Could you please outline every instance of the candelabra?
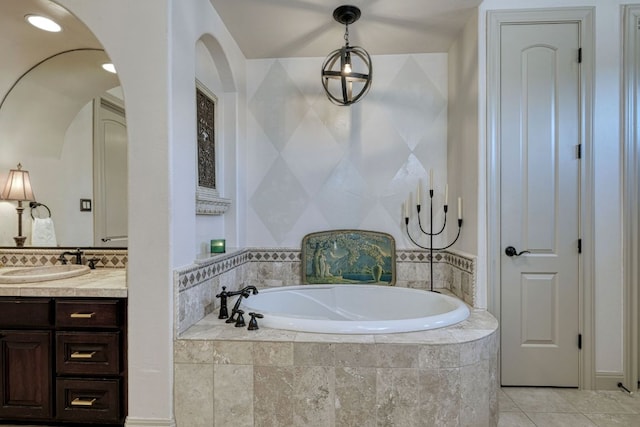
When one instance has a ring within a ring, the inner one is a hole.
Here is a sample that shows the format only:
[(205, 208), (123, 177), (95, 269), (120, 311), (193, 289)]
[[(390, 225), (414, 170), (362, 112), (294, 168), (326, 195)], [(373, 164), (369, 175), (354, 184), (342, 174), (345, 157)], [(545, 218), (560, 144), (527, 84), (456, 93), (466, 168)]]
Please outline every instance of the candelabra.
[[(442, 234), (446, 228), (447, 224), (448, 202), (448, 186), (445, 187), (445, 202), (443, 206), (444, 216), (443, 223), (439, 231), (434, 231), (433, 222), (433, 208), (434, 190), (432, 185), (428, 192), (429, 198), (429, 208), (430, 212), (429, 221), (429, 229), (425, 230), (423, 227), (420, 214), (421, 210), (420, 196), (421, 190), (421, 182), (419, 182), (416, 199), (417, 222), (421, 233), (429, 237), (429, 246), (424, 246), (418, 243), (412, 236), (409, 230), (409, 225), (410, 215), (409, 211), (411, 203), (411, 195), (404, 207), (405, 215), (405, 223), (407, 235), (413, 244), (421, 248), (429, 251), (430, 277), (430, 291), (435, 292), (433, 288), (434, 284), (433, 253), (447, 249), (455, 244), (459, 237), (461, 232), (462, 222), (462, 199), (458, 197), (458, 228), (456, 237), (451, 243), (442, 247), (434, 247), (434, 237)], [(434, 180), (431, 177), (431, 182)]]

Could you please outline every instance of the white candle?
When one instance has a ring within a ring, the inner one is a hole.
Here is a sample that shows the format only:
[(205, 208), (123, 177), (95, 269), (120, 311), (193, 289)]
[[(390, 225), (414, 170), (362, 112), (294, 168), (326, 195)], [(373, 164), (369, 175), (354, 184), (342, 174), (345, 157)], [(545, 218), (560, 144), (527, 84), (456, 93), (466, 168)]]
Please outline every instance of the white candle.
[(458, 197), (458, 219), (462, 219), (462, 198), (460, 197)]
[(421, 179), (419, 179), (418, 182), (417, 187), (416, 204), (419, 205), (421, 204)]
[(446, 184), (445, 187), (445, 200), (444, 205), (448, 205), (448, 184)]
[(433, 169), (430, 169), (430, 175), (429, 173), (430, 178), (429, 183), (429, 189), (432, 190), (433, 190)]

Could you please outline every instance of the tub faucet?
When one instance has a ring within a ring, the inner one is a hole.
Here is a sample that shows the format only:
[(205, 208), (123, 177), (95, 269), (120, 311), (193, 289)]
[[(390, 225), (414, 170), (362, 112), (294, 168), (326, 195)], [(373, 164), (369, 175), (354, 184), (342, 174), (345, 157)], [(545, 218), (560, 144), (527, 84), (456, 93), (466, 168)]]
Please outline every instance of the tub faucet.
[(78, 248), (74, 251), (66, 251), (61, 254), (58, 259), (62, 262), (63, 265), (66, 265), (67, 263), (66, 255), (70, 255), (75, 256), (75, 264), (81, 265), (82, 263), (82, 257), (83, 253), (80, 248)]
[(250, 290), (254, 295), (258, 293), (257, 287), (249, 285), (239, 291), (231, 292), (227, 292), (226, 295), (227, 297), (232, 296), (239, 295), (231, 311), (231, 316), (226, 321), (226, 323), (232, 323), (236, 322), (235, 315), (239, 311), (239, 307), (241, 303), (242, 297), (247, 298), (251, 295)]

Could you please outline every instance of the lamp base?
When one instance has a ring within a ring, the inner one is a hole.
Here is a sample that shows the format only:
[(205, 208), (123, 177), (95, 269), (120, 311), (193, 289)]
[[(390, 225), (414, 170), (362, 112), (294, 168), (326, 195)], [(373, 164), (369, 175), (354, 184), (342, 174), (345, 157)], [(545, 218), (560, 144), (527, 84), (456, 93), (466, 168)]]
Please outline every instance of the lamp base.
[(16, 236), (14, 238), (17, 247), (24, 247), (25, 239), (26, 241), (26, 236)]

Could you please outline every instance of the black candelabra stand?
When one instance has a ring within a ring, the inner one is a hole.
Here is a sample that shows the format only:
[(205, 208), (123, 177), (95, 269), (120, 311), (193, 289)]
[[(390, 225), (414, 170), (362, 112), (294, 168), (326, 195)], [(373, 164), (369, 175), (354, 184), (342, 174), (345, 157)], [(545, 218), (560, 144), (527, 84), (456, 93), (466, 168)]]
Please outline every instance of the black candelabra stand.
[(419, 199), (420, 186), (418, 186), (418, 193), (416, 207), (419, 229), (422, 234), (429, 237), (429, 246), (424, 246), (418, 243), (411, 235), (409, 228), (409, 223), (410, 217), (408, 208), (411, 201), (407, 202), (407, 207), (405, 210), (405, 223), (407, 235), (413, 244), (421, 248), (429, 251), (430, 277), (430, 291), (435, 292), (433, 288), (434, 284), (433, 253), (447, 249), (454, 245), (460, 236), (462, 224), (461, 198), (458, 198), (458, 228), (456, 238), (449, 244), (442, 247), (434, 247), (434, 237), (442, 234), (446, 228), (448, 208), (446, 197), (445, 198), (445, 203), (443, 207), (444, 213), (444, 219), (441, 228), (436, 232), (433, 227), (433, 204), (434, 192), (433, 188), (429, 189), (429, 205), (430, 211), (428, 231), (423, 228), (420, 214), (421, 210), (421, 205)]

